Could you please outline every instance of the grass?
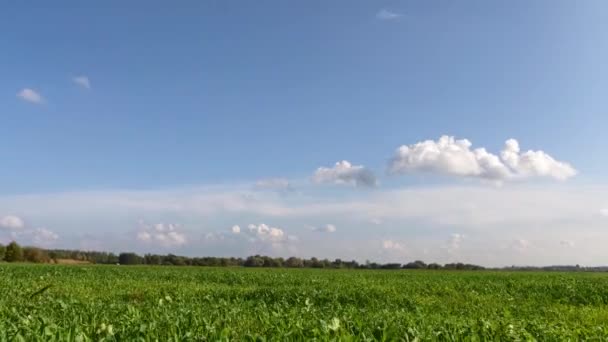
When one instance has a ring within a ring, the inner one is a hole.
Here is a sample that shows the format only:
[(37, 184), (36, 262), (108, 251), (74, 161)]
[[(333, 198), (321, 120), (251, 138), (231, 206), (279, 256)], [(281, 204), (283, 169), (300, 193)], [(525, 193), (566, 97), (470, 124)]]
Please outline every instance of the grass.
[(4, 265), (0, 266), (0, 340), (45, 341), (131, 340), (135, 341), (232, 340), (452, 340), (553, 340), (608, 339), (608, 274), (596, 273), (511, 272), (326, 270), (314, 269), (270, 269), (71, 265)]

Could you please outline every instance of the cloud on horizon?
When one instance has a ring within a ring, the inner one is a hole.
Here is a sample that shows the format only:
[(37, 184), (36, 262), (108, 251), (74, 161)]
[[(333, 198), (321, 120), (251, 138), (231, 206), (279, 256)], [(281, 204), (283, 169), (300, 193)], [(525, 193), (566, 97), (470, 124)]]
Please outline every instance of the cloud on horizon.
[[(0, 213), (19, 213), (21, 222), (34, 222), (62, 238), (38, 232), (58, 248), (77, 248), (87, 241), (95, 241), (97, 247), (112, 251), (136, 250), (142, 252), (154, 251), (188, 255), (235, 255), (265, 253), (283, 256), (297, 255), (365, 260), (407, 261), (403, 253), (386, 253), (381, 241), (390, 240), (403, 246), (407, 242), (407, 257), (432, 262), (476, 262), (488, 265), (539, 264), (565, 262), (585, 264), (599, 263), (608, 256), (600, 242), (608, 239), (607, 219), (598, 213), (606, 204), (608, 188), (599, 186), (588, 187), (559, 185), (532, 186), (520, 184), (500, 188), (469, 184), (465, 186), (435, 186), (377, 190), (372, 193), (352, 191), (338, 197), (325, 193), (308, 193), (304, 196), (284, 197), (271, 193), (253, 191), (249, 184), (239, 188), (186, 188), (158, 191), (127, 191), (81, 192), (40, 195), (0, 196)], [(519, 254), (511, 242), (518, 239), (534, 241), (534, 248)], [(327, 224), (316, 224), (317, 230), (302, 226), (302, 222), (330, 222), (333, 227), (340, 226), (340, 234), (322, 234), (335, 230)], [(33, 243), (33, 234), (15, 234), (18, 243)], [(132, 226), (140, 216), (151, 222), (172, 222)], [(0, 231), (2, 241), (10, 241), (12, 230), (5, 229)], [(242, 222), (275, 222), (275, 224), (234, 225), (235, 220)], [(6, 219), (12, 227), (23, 226), (14, 219)], [(446, 235), (458, 231), (459, 237), (453, 236), (446, 242)], [(22, 231), (35, 231), (24, 224)], [(379, 241), (374, 246), (370, 241)], [(568, 246), (560, 241), (569, 241)]]
[(285, 178), (270, 178), (266, 179), (262, 179), (257, 181), (254, 186), (254, 190), (265, 191), (275, 191), (281, 193), (287, 193), (295, 191), (289, 180)]
[(0, 219), (0, 228), (2, 228), (10, 230), (17, 230), (21, 229), (25, 227), (25, 225), (24, 221), (20, 217), (13, 215), (8, 215), (1, 218)]
[[(313, 185), (327, 184), (353, 187), (375, 187), (379, 184), (373, 172), (365, 167), (342, 160), (329, 167), (319, 167), (314, 173), (309, 184), (299, 184), (298, 196), (282, 196), (281, 192), (293, 187), (287, 178), (262, 179), (253, 184), (196, 186), (162, 190), (119, 190), (0, 196), (0, 240), (16, 239), (20, 242), (39, 244), (51, 243), (62, 248), (77, 248), (84, 245), (115, 251), (125, 250), (170, 252), (188, 255), (201, 255), (201, 245), (205, 254), (241, 256), (262, 253), (284, 256), (296, 255), (365, 260), (396, 261), (408, 257), (433, 262), (483, 262), (487, 265), (557, 263), (567, 257), (581, 264), (594, 262), (600, 254), (608, 260), (608, 252), (597, 243), (608, 238), (606, 206), (608, 187), (567, 186), (563, 183), (541, 183), (536, 185), (515, 181), (542, 178), (563, 180), (575, 176), (576, 170), (568, 164), (557, 160), (542, 151), (521, 152), (516, 140), (508, 140), (499, 156), (480, 148), (474, 149), (468, 140), (444, 136), (436, 141), (428, 140), (399, 148), (389, 163), (389, 172), (395, 174), (424, 173), (493, 181), (514, 181), (503, 187), (486, 186), (484, 182), (447, 185), (440, 183), (397, 188), (377, 188), (372, 191), (353, 191)], [(534, 241), (534, 248), (526, 248), (526, 253), (518, 253), (512, 241)], [(251, 222), (273, 222), (273, 226), (263, 223), (242, 225)], [(49, 228), (30, 228), (29, 222), (35, 222), (36, 226)], [(304, 226), (302, 222), (313, 222), (313, 226)]]
[(32, 233), (32, 243), (37, 246), (42, 246), (47, 247), (52, 245), (59, 239), (59, 235), (52, 231), (45, 228), (36, 228)]
[(0, 242), (8, 243), (10, 241), (19, 241), (22, 243), (29, 245), (33, 245), (41, 247), (49, 247), (55, 244), (55, 242), (59, 239), (59, 235), (53, 231), (45, 228), (35, 228), (29, 227), (21, 217), (13, 215), (8, 215), (0, 218)]
[(136, 235), (136, 239), (140, 242), (148, 244), (154, 244), (164, 248), (186, 245), (188, 242), (186, 235), (180, 231), (180, 225), (171, 223), (166, 224), (164, 223), (158, 223), (150, 225), (146, 224), (141, 220), (139, 227), (139, 229)]

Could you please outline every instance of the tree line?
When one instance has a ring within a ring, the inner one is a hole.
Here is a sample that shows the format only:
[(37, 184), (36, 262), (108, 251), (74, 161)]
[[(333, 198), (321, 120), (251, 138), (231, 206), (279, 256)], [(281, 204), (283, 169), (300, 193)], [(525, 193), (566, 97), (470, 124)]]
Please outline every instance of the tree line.
[(287, 258), (256, 255), (245, 258), (227, 257), (191, 257), (172, 255), (147, 254), (141, 255), (130, 252), (116, 254), (107, 252), (54, 249), (44, 249), (36, 247), (23, 247), (13, 241), (6, 246), (0, 245), (0, 261), (13, 262), (58, 263), (64, 260), (70, 260), (98, 264), (145, 265), (203, 266), (226, 267), (230, 266), (251, 267), (276, 267), (299, 268), (333, 268), (356, 269), (442, 269), (465, 270), (480, 270), (485, 268), (477, 265), (460, 263), (453, 263), (442, 265), (435, 263), (428, 264), (419, 260), (403, 264), (399, 263), (381, 263), (371, 262), (359, 263), (355, 260), (349, 261), (338, 259), (333, 260), (312, 258), (308, 259), (304, 258), (292, 257)]
[[(13, 241), (6, 246), (0, 245), (0, 262), (60, 263), (65, 260), (96, 264), (147, 265), (202, 266), (226, 267), (230, 266), (243, 267), (276, 267), (299, 268), (334, 268), (357, 269), (409, 269), (482, 270), (486, 268), (478, 265), (463, 263), (448, 263), (443, 265), (435, 263), (428, 263), (418, 260), (404, 264), (398, 263), (386, 263), (347, 261), (339, 259), (332, 260), (312, 258), (308, 259), (295, 257), (285, 258), (256, 255), (245, 258), (227, 257), (189, 257), (170, 254), (165, 255), (151, 254), (122, 253), (116, 254), (108, 252), (54, 249), (45, 249), (27, 246), (23, 247)], [(491, 268), (497, 270), (530, 271), (558, 271), (567, 272), (576, 271), (599, 272), (608, 272), (608, 266), (555, 265), (551, 266), (514, 266)]]

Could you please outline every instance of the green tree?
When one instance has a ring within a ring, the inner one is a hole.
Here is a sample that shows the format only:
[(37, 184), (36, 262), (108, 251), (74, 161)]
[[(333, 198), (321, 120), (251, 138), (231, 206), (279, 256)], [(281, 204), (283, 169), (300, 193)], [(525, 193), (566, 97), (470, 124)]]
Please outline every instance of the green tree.
[(287, 267), (294, 268), (299, 268), (304, 266), (302, 259), (294, 257), (291, 257), (284, 261), (286, 262), (283, 264)]
[(143, 260), (144, 259), (140, 256), (134, 253), (121, 253), (118, 258), (121, 265), (131, 265), (142, 264)]
[(23, 251), (20, 245), (18, 244), (14, 241), (13, 241), (7, 245), (5, 253), (5, 260), (8, 262), (16, 262), (23, 261)]
[(406, 263), (408, 264), (403, 265), (403, 268), (408, 269), (423, 269), (427, 268), (427, 264), (420, 260), (415, 260), (417, 261)]
[(33, 247), (24, 247), (23, 250), (23, 256), (25, 261), (36, 263), (45, 263), (50, 261), (49, 255), (46, 251), (39, 248)]
[(246, 267), (262, 267), (264, 263), (264, 261), (262, 257), (258, 255), (254, 256), (250, 256), (245, 260), (244, 265)]
[(145, 254), (144, 256), (144, 260), (145, 264), (152, 265), (160, 265), (161, 263), (161, 256), (157, 255), (149, 254)]
[(0, 261), (3, 261), (5, 256), (6, 247), (1, 244), (0, 245)]

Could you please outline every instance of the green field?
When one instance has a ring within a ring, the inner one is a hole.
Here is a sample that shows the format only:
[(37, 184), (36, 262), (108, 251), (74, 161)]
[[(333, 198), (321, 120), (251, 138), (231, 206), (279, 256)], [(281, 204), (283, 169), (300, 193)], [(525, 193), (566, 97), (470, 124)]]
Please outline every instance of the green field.
[(1, 264), (0, 269), (0, 340), (78, 340), (137, 340), (141, 341), (196, 340), (422, 340), (549, 340), (608, 339), (608, 274), (594, 273), (419, 271), (295, 269), (208, 268), (198, 267), (15, 265)]

